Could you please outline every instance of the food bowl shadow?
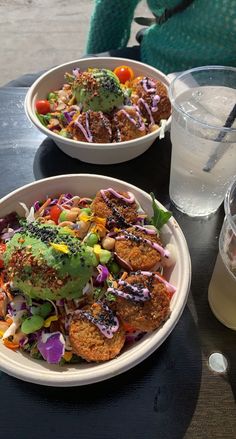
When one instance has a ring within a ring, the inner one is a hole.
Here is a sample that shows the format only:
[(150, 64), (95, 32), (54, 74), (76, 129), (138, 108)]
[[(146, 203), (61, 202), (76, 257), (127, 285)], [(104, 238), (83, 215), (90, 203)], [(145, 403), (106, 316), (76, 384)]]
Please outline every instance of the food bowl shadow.
[[(53, 140), (47, 137), (43, 141), (39, 146), (34, 157), (33, 166), (33, 172), (36, 180), (53, 176), (58, 175), (78, 173), (85, 173), (107, 175), (116, 178), (122, 178), (128, 182), (141, 187), (148, 192), (157, 191), (159, 200), (165, 203), (164, 194), (168, 193), (168, 182), (165, 176), (169, 174), (170, 152), (169, 132), (163, 140), (157, 139), (145, 153), (127, 162), (118, 164), (102, 165), (97, 165), (86, 163), (68, 156), (59, 149)], [(157, 166), (157, 156), (158, 158), (158, 169)]]
[[(44, 417), (43, 429), (55, 424), (57, 413), (63, 406), (63, 412), (67, 420), (76, 412), (80, 428), (81, 437), (92, 438), (102, 436), (104, 426), (102, 420), (106, 421), (106, 431), (110, 432), (109, 438), (128, 437), (136, 438), (143, 437), (156, 438), (156, 431), (165, 434), (165, 439), (182, 439), (190, 423), (194, 413), (198, 398), (201, 380), (202, 367), (200, 343), (196, 324), (187, 306), (181, 318), (168, 338), (153, 354), (140, 364), (122, 374), (112, 378), (106, 384), (103, 382), (95, 383), (90, 386), (84, 386), (69, 388), (64, 387), (62, 393), (61, 388), (53, 387), (44, 387), (8, 377), (9, 380), (14, 380), (14, 384), (21, 393), (23, 398), (27, 398), (36, 405)], [(47, 420), (42, 408), (46, 397), (49, 415)], [(128, 410), (130, 422), (125, 423), (119, 422)], [(88, 425), (91, 415), (95, 410), (98, 416), (93, 416), (92, 428)], [(107, 413), (107, 404), (109, 400), (109, 417)], [(27, 418), (27, 413), (23, 413), (23, 417)]]

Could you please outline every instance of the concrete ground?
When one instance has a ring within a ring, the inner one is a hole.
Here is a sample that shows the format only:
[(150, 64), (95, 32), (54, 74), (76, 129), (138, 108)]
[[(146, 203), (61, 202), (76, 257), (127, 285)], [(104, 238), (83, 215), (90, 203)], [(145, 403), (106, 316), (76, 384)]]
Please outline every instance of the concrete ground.
[[(46, 69), (58, 64), (79, 58), (84, 52), (91, 13), (93, 8), (93, 0), (0, 0), (0, 86), (13, 79), (25, 73), (32, 73), (44, 69)], [(150, 15), (145, 1), (143, 0), (135, 12), (135, 15), (141, 15), (145, 16)], [(131, 30), (131, 36), (128, 46), (135, 44), (135, 34), (141, 28), (134, 23)]]

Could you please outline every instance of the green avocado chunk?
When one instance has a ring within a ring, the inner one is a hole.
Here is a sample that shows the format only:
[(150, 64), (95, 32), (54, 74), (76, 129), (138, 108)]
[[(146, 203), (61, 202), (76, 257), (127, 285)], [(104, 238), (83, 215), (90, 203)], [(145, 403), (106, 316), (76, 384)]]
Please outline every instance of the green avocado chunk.
[(92, 248), (81, 243), (78, 238), (70, 234), (70, 232), (66, 233), (65, 229), (34, 222), (23, 227), (22, 231), (16, 233), (7, 244), (6, 251), (4, 254), (4, 263), (10, 279), (13, 283), (14, 287), (17, 288), (27, 296), (31, 298), (46, 300), (47, 299), (54, 300), (64, 298), (70, 299), (82, 297), (82, 291), (92, 274), (94, 266), (98, 263)]
[(90, 110), (95, 111), (109, 112), (115, 108), (123, 105), (124, 103), (125, 96), (117, 76), (110, 70), (104, 69), (91, 69), (90, 71), (84, 72), (80, 75), (78, 77), (73, 86), (73, 90), (77, 103), (82, 105), (82, 110), (86, 111)]

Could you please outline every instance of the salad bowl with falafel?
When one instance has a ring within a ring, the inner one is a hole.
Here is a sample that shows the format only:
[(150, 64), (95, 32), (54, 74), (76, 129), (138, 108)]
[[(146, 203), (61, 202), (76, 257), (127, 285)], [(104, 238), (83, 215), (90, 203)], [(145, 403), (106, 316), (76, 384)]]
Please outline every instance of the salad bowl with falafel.
[(171, 106), (168, 96), (168, 90), (169, 80), (164, 74), (155, 69), (140, 62), (119, 58), (89, 58), (71, 62), (55, 68), (44, 74), (32, 85), (27, 94), (25, 102), (25, 109), (28, 116), (38, 129), (54, 140), (59, 147), (67, 154), (86, 162), (104, 164), (124, 162), (138, 156), (147, 150), (158, 136), (163, 136), (170, 123)]
[(149, 195), (132, 185), (109, 177), (85, 174), (47, 178), (17, 190), (1, 200), (0, 239), (0, 368), (9, 374), (24, 380), (46, 385), (65, 386), (81, 385), (103, 380), (123, 372), (143, 360), (161, 344), (173, 329), (183, 310), (187, 298), (190, 279), (190, 263), (188, 249), (181, 230), (169, 212), (155, 200), (154, 195)]

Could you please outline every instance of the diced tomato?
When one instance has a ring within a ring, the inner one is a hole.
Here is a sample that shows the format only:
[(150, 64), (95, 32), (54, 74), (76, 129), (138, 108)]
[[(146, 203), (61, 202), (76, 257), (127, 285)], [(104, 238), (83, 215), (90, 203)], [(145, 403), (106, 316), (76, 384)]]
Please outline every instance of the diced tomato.
[(3, 256), (4, 251), (5, 253), (6, 248), (6, 244), (2, 243), (0, 243), (0, 269), (4, 267)]
[(37, 100), (35, 106), (36, 104), (36, 109), (39, 114), (43, 114), (44, 115), (50, 112), (51, 107), (50, 106), (50, 102), (47, 100)]
[(119, 66), (114, 69), (114, 72), (119, 79), (122, 84), (125, 84), (126, 82), (134, 79), (134, 73), (132, 69), (130, 67), (126, 66)]
[(61, 209), (58, 205), (54, 205), (51, 209), (50, 212), (50, 216), (51, 220), (53, 220), (57, 225), (59, 217), (61, 213)]
[(133, 326), (127, 323), (123, 323), (123, 326), (126, 332), (128, 333), (132, 333), (136, 331), (136, 329), (132, 327)]

